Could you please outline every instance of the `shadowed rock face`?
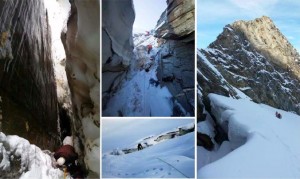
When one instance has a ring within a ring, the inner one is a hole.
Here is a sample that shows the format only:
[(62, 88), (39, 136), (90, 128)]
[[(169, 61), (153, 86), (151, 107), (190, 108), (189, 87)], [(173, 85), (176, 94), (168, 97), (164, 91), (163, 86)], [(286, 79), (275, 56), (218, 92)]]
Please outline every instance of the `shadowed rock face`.
[(188, 113), (190, 115), (194, 115), (194, 92), (195, 88), (194, 81), (194, 69), (195, 65), (194, 60), (195, 50), (194, 31), (194, 0), (167, 0), (168, 5), (167, 9), (161, 16), (157, 23), (155, 34), (156, 38), (160, 38), (158, 41), (162, 50), (160, 53), (160, 65), (158, 71), (158, 79), (164, 82), (176, 101), (173, 114), (175, 116), (184, 116)]
[(109, 0), (103, 0), (102, 8), (103, 12), (102, 35), (102, 81), (102, 99), (103, 111), (106, 107), (106, 105), (110, 98), (113, 92), (115, 92), (124, 78), (133, 58), (133, 47), (132, 29), (135, 17), (134, 11), (133, 4), (132, 0), (113, 1)]
[(298, 63), (299, 55), (297, 52), (280, 32), (268, 17), (262, 17), (249, 22), (239, 21), (225, 27), (223, 32), (219, 35), (216, 41), (210, 44), (208, 48), (200, 51), (201, 55), (217, 68), (229, 84), (241, 90), (256, 102), (263, 103), (288, 111), (294, 111), (300, 114), (300, 109), (299, 105), (300, 99), (299, 92), (299, 73), (300, 67)]
[(28, 139), (32, 143), (37, 145), (43, 148), (52, 149), (56, 148), (59, 143), (59, 136), (57, 128), (57, 99), (54, 74), (51, 58), (51, 42), (48, 23), (48, 15), (44, 7), (43, 1), (27, 0), (28, 1), (18, 0), (10, 1), (0, 0), (0, 10), (1, 14), (0, 21), (0, 34), (1, 38), (0, 47), (0, 78), (1, 80), (0, 89), (2, 100), (1, 106), (2, 110), (2, 125), (0, 130), (8, 134), (15, 134)]
[(99, 72), (100, 62), (100, 50), (100, 31), (99, 27), (100, 17), (100, 6), (98, 0), (90, 0), (88, 1), (76, 0), (71, 3), (71, 12), (67, 26), (67, 32), (61, 35), (62, 40), (66, 53), (66, 72), (70, 89), (73, 108), (72, 129), (72, 133), (75, 139), (76, 147), (75, 145), (76, 150), (79, 154), (81, 163), (85, 163), (86, 167), (89, 171), (89, 177), (99, 178), (100, 172), (100, 160), (96, 154), (100, 152), (100, 140), (99, 136), (100, 124), (100, 107), (100, 76)]

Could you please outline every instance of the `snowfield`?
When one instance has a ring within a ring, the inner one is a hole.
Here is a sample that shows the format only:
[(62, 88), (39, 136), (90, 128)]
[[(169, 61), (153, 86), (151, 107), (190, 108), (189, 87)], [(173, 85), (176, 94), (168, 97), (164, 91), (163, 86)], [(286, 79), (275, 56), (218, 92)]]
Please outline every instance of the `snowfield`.
[[(127, 120), (125, 119), (112, 121), (111, 119), (108, 120), (103, 120), (103, 134), (102, 177), (107, 178), (194, 178), (194, 162), (195, 164), (194, 156), (195, 152), (194, 143), (194, 132), (189, 133), (169, 139), (165, 139), (159, 142), (154, 142), (152, 146), (145, 146), (142, 139), (147, 139), (148, 137), (159, 136), (178, 130), (179, 128), (186, 129), (193, 127), (194, 121), (189, 119), (177, 120), (174, 119), (170, 120)], [(136, 148), (138, 143), (142, 144), (144, 148), (143, 150), (131, 152), (131, 153), (126, 154), (121, 150), (127, 148), (134, 147)]]
[[(212, 114), (214, 114), (217, 121), (228, 134), (229, 142), (225, 141), (220, 146), (216, 145), (215, 149), (211, 152), (206, 150), (202, 147), (198, 147), (198, 178), (300, 178), (300, 116), (291, 112), (287, 112), (262, 104), (257, 104), (247, 99), (234, 99), (213, 94), (210, 94), (211, 106)], [(282, 119), (277, 118), (275, 115), (276, 111), (282, 114)], [(205, 127), (202, 126), (203, 129), (210, 129), (208, 122)]]

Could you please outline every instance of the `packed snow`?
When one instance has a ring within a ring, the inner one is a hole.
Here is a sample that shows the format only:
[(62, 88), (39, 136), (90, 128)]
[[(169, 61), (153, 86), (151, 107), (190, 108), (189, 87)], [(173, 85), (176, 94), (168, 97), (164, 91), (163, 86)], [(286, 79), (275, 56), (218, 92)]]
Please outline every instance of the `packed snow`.
[[(300, 134), (300, 117), (293, 113), (284, 111), (262, 104), (258, 104), (253, 102), (248, 99), (234, 99), (210, 93), (209, 97), (211, 101), (211, 109), (217, 121), (228, 134), (229, 141), (224, 141), (220, 146), (216, 145), (213, 151), (207, 151), (202, 147), (198, 147), (198, 178), (287, 178), (300, 178), (300, 142), (299, 138)], [(282, 114), (281, 120), (275, 116), (276, 111)]]
[[(102, 153), (102, 177), (107, 178), (194, 178), (194, 156), (195, 152), (194, 143), (194, 133), (193, 131), (183, 135), (175, 136), (173, 138), (162, 140), (158, 142), (152, 139), (165, 134), (169, 134), (178, 130), (179, 128), (184, 129), (192, 129), (194, 126), (194, 121), (191, 119), (184, 119), (160, 120), (162, 119), (145, 120), (131, 119), (133, 120), (123, 119), (121, 120), (103, 119), (103, 139), (102, 143), (103, 147)], [(136, 150), (126, 154), (121, 150), (132, 147), (136, 147), (139, 142), (145, 148), (139, 151)], [(149, 142), (149, 146), (145, 146), (145, 142)]]
[[(171, 116), (173, 113), (173, 108), (174, 102), (171, 94), (167, 87), (162, 85), (160, 81), (157, 78), (158, 69), (159, 63), (159, 57), (160, 49), (157, 45), (156, 39), (153, 35), (139, 34), (135, 34), (134, 39), (135, 48), (134, 51), (136, 57), (133, 61), (127, 74), (125, 79), (122, 83), (119, 91), (117, 91), (107, 104), (108, 107), (102, 113), (108, 116), (117, 116), (115, 115), (124, 116)], [(152, 49), (148, 55), (147, 49), (147, 45), (152, 45)]]
[[(35, 179), (39, 178), (48, 179), (58, 179), (63, 178), (63, 171), (53, 166), (54, 164), (50, 155), (52, 153), (48, 151), (43, 151), (35, 145), (31, 145), (26, 139), (19, 137), (15, 135), (10, 135), (6, 136), (4, 133), (0, 132), (0, 157), (1, 161), (0, 164), (0, 168), (1, 172), (10, 172), (10, 168), (18, 168), (16, 175), (23, 179)], [(20, 163), (20, 167), (18, 164), (16, 163)], [(67, 178), (71, 178), (68, 175)]]

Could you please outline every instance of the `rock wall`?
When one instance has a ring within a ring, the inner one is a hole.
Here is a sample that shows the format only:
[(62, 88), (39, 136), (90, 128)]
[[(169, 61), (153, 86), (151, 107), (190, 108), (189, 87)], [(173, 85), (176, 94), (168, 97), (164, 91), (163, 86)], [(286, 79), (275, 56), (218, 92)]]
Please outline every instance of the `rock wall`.
[(299, 70), (300, 56), (296, 50), (289, 42), (287, 38), (283, 35), (270, 18), (265, 16), (260, 17), (262, 18), (256, 18), (255, 20), (244, 22), (246, 21), (237, 21), (231, 25), (234, 30), (243, 34), (245, 37), (257, 51), (277, 65), (278, 65), (284, 68), (289, 68), (296, 76), (300, 77), (300, 68)]
[(103, 0), (102, 4), (103, 8), (102, 15), (103, 22), (102, 23), (102, 83), (102, 105), (103, 111), (106, 107), (107, 103), (111, 97), (112, 93), (116, 91), (119, 85), (124, 78), (129, 67), (133, 56), (133, 45), (132, 30), (133, 24), (135, 17), (134, 9), (132, 0), (113, 1), (109, 0)]
[[(165, 12), (163, 12), (157, 25), (156, 30), (156, 37), (167, 39), (179, 39), (186, 36), (194, 33), (195, 29), (195, 4), (194, 0), (167, 0), (168, 7), (167, 8)], [(193, 37), (190, 38), (194, 39)]]
[[(299, 55), (297, 52), (280, 32), (268, 17), (262, 17), (249, 22), (239, 21), (225, 27), (223, 31), (217, 38), (217, 40), (210, 44), (208, 48), (200, 50), (200, 57), (202, 62), (206, 59), (224, 77), (224, 81), (248, 95), (254, 102), (267, 104), (287, 111), (294, 111), (300, 115), (300, 108), (299, 104), (300, 100), (299, 91), (300, 84), (298, 72), (300, 69), (297, 59), (299, 59)], [(203, 82), (200, 83), (200, 87), (204, 87)], [(202, 73), (204, 70), (200, 68)], [(217, 91), (209, 91), (214, 93)]]
[(161, 46), (160, 56), (159, 79), (165, 83), (177, 102), (174, 108), (174, 116), (194, 115), (194, 92), (195, 88), (194, 81), (195, 54), (194, 27), (194, 0), (167, 0), (168, 6), (165, 12), (163, 12), (157, 24), (155, 35), (160, 40), (158, 40)]
[(0, 48), (0, 72), (1, 86), (0, 90), (2, 99), (2, 117), (3, 115), (1, 130), (7, 134), (15, 134), (28, 139), (32, 143), (44, 148), (52, 150), (58, 146), (59, 142), (59, 138), (57, 118), (57, 98), (54, 74), (53, 65), (51, 59), (51, 48), (50, 29), (48, 23), (48, 15), (44, 5), (43, 1), (29, 0), (18, 0), (10, 1), (0, 0), (0, 33), (1, 37)]
[(100, 160), (99, 156), (100, 150), (100, 107), (100, 76), (99, 72), (100, 46), (100, 31), (99, 27), (100, 17), (100, 5), (98, 0), (90, 0), (88, 1), (76, 0), (71, 3), (71, 13), (68, 21), (66, 33), (62, 32), (61, 38), (65, 47), (66, 55), (66, 72), (70, 89), (74, 115), (72, 119), (72, 134), (75, 138), (75, 146), (76, 150), (79, 154), (81, 162), (85, 163), (86, 167), (89, 171), (89, 177), (99, 177), (100, 173)]

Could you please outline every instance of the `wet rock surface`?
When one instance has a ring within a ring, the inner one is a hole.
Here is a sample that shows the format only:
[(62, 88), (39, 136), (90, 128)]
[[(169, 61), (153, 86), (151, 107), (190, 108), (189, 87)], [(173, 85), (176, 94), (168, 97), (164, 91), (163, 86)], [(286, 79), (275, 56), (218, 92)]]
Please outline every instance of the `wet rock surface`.
[[(47, 12), (42, 1), (35, 1), (31, 0), (27, 1), (18, 0), (12, 1), (8, 1), (0, 0), (0, 7), (1, 14), (0, 21), (0, 33), (1, 37), (0, 52), (0, 69), (1, 89), (0, 89), (2, 100), (2, 116), (4, 122), (1, 131), (11, 134), (15, 134), (27, 138), (29, 134), (29, 140), (42, 148), (54, 149), (59, 143), (59, 135), (57, 129), (57, 98), (53, 68), (51, 58), (51, 41), (49, 33), (48, 16)], [(17, 125), (19, 130), (14, 129)]]

